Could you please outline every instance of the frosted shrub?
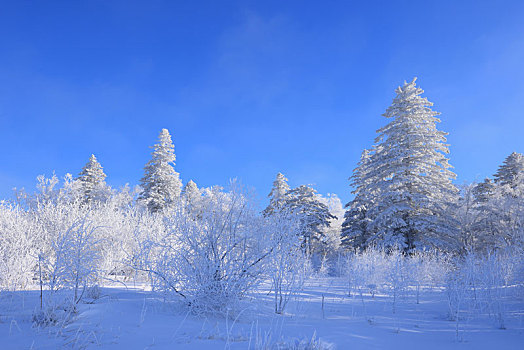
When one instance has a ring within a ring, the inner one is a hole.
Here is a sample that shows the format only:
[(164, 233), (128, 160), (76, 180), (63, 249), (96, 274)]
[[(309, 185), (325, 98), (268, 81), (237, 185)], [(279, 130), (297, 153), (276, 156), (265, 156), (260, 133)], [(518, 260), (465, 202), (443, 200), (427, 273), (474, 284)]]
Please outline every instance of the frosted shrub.
[(183, 290), (187, 295), (194, 310), (208, 312), (220, 312), (224, 313), (231, 309), (237, 312), (239, 300), (258, 283), (262, 276), (263, 261), (271, 252), (264, 238), (265, 231), (263, 223), (247, 198), (235, 188), (231, 192), (225, 193), (216, 192), (207, 200), (200, 223), (181, 225), (180, 248), (177, 263)]
[(449, 259), (444, 254), (437, 251), (423, 251), (421, 252), (414, 252), (406, 257), (406, 262), (407, 276), (409, 285), (415, 289), (415, 296), (417, 305), (420, 301), (420, 292), (422, 288), (430, 288), (444, 285), (447, 272), (449, 268)]
[(30, 285), (34, 276), (34, 267), (36, 264), (36, 223), (34, 219), (17, 206), (0, 203), (0, 289), (14, 290), (19, 289), (24, 289)]
[(477, 258), (477, 266), (475, 279), (478, 287), (477, 296), (477, 304), (480, 311), (485, 311), (498, 322), (498, 328), (505, 329), (505, 300), (507, 297), (507, 287), (512, 276), (513, 256), (500, 252), (498, 253), (491, 253), (481, 257)]
[(269, 248), (271, 252), (268, 257), (267, 262), (267, 271), (272, 283), (272, 289), (274, 293), (275, 313), (279, 314), (283, 313), (290, 299), (299, 291), (303, 288), (305, 280), (301, 271), (307, 263), (308, 259), (303, 253), (298, 235), (300, 232), (299, 222), (297, 216), (281, 211), (274, 213), (267, 218), (266, 226), (271, 238)]
[(41, 308), (36, 308), (32, 315), (32, 321), (33, 327), (37, 327), (39, 328), (56, 326), (62, 328), (69, 323), (78, 312), (76, 304), (70, 294), (66, 291), (63, 290), (53, 294), (48, 298), (45, 305)]
[(495, 254), (486, 256), (484, 271), (481, 280), (484, 286), (485, 298), (489, 312), (497, 320), (499, 328), (505, 329), (505, 300), (507, 288), (506, 288), (509, 277), (508, 265), (504, 258), (499, 255), (493, 255)]
[(408, 259), (406, 268), (407, 268), (410, 281), (415, 287), (416, 303), (419, 304), (420, 300), (420, 290), (423, 285), (427, 282), (428, 277), (424, 262), (425, 257), (422, 253), (416, 252)]
[(486, 313), (491, 317), (495, 319), (499, 328), (504, 329), (506, 316), (505, 307), (509, 282), (512, 278), (514, 257), (510, 254), (501, 252), (483, 254), (481, 255), (471, 253), (456, 259), (446, 278), (446, 288), (451, 319), (455, 320), (456, 324), (456, 332), (458, 338), (459, 325), (461, 314), (468, 313), (473, 316)]
[(344, 254), (340, 254), (338, 257), (336, 267), (336, 274), (346, 280), (347, 286), (347, 295), (351, 297), (355, 277), (354, 274), (354, 258), (355, 254), (352, 252), (347, 252)]
[(422, 267), (426, 276), (423, 280), (428, 283), (429, 287), (439, 287), (445, 285), (446, 276), (451, 266), (450, 256), (444, 253), (437, 251), (429, 251), (424, 254), (422, 259)]
[(468, 292), (467, 288), (468, 282), (468, 277), (467, 272), (459, 267), (455, 267), (454, 269), (451, 269), (446, 277), (446, 292), (448, 303), (450, 319), (455, 321), (455, 329), (457, 341), (459, 338), (459, 328), (461, 317), (461, 312), (467, 311), (466, 305)]
[(95, 284), (95, 285), (92, 286), (88, 288), (85, 294), (85, 297), (89, 299), (96, 300), (100, 299), (101, 295), (101, 290), (99, 286)]
[(408, 258), (404, 258), (403, 254), (399, 249), (395, 249), (390, 252), (387, 256), (387, 267), (386, 278), (390, 291), (392, 298), (392, 310), (394, 314), (396, 311), (398, 298), (402, 296), (406, 292), (408, 285), (408, 275), (409, 271), (407, 265)]
[(272, 251), (267, 246), (263, 221), (243, 194), (234, 187), (228, 194), (215, 189), (204, 200), (201, 218), (196, 219), (186, 213), (183, 208), (174, 208), (166, 213), (165, 230), (158, 231), (158, 235), (144, 240), (136, 260), (140, 262), (141, 269), (150, 273), (156, 288), (180, 297), (195, 313), (218, 313), (226, 315), (239, 310), (239, 300), (258, 283), (263, 275), (263, 263)]
[(39, 309), (34, 312), (32, 316), (32, 323), (34, 327), (47, 327), (56, 325), (59, 321), (59, 317), (56, 312), (54, 308), (46, 308), (41, 310)]
[(335, 347), (331, 344), (323, 341), (317, 338), (315, 333), (311, 338), (298, 339), (281, 341), (276, 344), (276, 346), (269, 348), (272, 349), (295, 350), (331, 350)]
[(92, 225), (87, 219), (83, 219), (74, 223), (63, 232), (58, 233), (51, 243), (51, 251), (44, 261), (45, 270), (48, 277), (48, 284), (51, 292), (55, 292), (65, 288), (72, 289), (73, 293), (74, 303), (78, 303), (82, 297), (84, 290), (97, 280), (98, 274), (99, 251), (97, 245), (100, 243), (96, 240), (95, 231), (98, 229)]
[(368, 290), (373, 294), (386, 284), (386, 278), (388, 271), (388, 263), (387, 254), (384, 250), (369, 248), (362, 252), (355, 255), (352, 263), (355, 285), (359, 290), (362, 295), (363, 290)]

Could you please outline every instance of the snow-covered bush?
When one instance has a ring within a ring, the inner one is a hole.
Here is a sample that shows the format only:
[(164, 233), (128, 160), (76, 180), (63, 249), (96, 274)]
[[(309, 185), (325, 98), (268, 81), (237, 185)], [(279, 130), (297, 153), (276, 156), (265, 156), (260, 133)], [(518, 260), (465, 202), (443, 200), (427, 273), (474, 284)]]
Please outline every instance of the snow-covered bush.
[(455, 326), (456, 338), (459, 339), (459, 331), (461, 315), (466, 309), (465, 303), (466, 305), (468, 290), (467, 291), (468, 278), (467, 273), (459, 267), (456, 267), (448, 272), (446, 280), (446, 292), (449, 310), (449, 318), (455, 321)]
[(240, 299), (258, 283), (263, 276), (263, 262), (272, 252), (267, 242), (264, 222), (244, 193), (234, 184), (229, 192), (223, 192), (216, 189), (206, 194), (202, 204), (203, 208), (201, 218), (196, 219), (184, 211), (183, 207), (175, 207), (164, 213), (163, 228), (141, 242), (135, 261), (139, 264), (138, 268), (149, 273), (156, 289), (176, 295), (189, 305), (194, 312), (229, 314), (238, 310)]
[(446, 280), (446, 288), (451, 319), (455, 320), (457, 336), (459, 331), (459, 323), (464, 313), (471, 317), (483, 315), (487, 315), (496, 321), (498, 327), (504, 330), (506, 317), (506, 305), (510, 281), (514, 280), (514, 274), (518, 269), (519, 258), (509, 252), (500, 251), (495, 253), (479, 254), (471, 252), (464, 256), (456, 258), (453, 262), (453, 267), (449, 270)]
[(368, 292), (374, 295), (377, 291), (386, 287), (388, 274), (390, 269), (388, 265), (390, 262), (388, 259), (386, 250), (369, 248), (361, 252), (356, 253), (352, 261), (352, 269), (354, 285), (358, 290), (361, 295), (364, 292)]
[(83, 219), (75, 222), (63, 232), (58, 232), (51, 242), (51, 253), (44, 258), (45, 271), (48, 277), (48, 285), (51, 292), (55, 292), (65, 288), (73, 290), (73, 300), (76, 304), (82, 297), (83, 291), (97, 280), (99, 270), (98, 265), (99, 255), (98, 242), (95, 235), (97, 228), (92, 225), (87, 219)]
[(394, 314), (396, 312), (398, 299), (404, 295), (407, 290), (409, 282), (408, 277), (409, 272), (408, 267), (408, 258), (404, 257), (400, 249), (394, 249), (387, 254), (387, 262), (386, 279), (392, 299), (392, 310)]
[(47, 307), (44, 309), (39, 309), (34, 312), (32, 316), (32, 323), (34, 327), (47, 327), (56, 325), (59, 321), (59, 317), (57, 314), (55, 309)]
[(429, 251), (417, 251), (405, 256), (406, 262), (405, 262), (407, 271), (408, 285), (414, 289), (415, 297), (417, 305), (420, 301), (420, 293), (423, 288), (428, 289), (443, 286), (449, 267), (449, 257), (447, 255), (435, 250)]
[(33, 327), (40, 328), (58, 326), (56, 327), (62, 328), (68, 324), (78, 312), (77, 306), (69, 292), (63, 290), (52, 295), (52, 297), (48, 299), (43, 307), (35, 309), (32, 315), (32, 323)]
[(0, 290), (4, 289), (9, 290), (24, 289), (32, 284), (37, 260), (36, 238), (37, 230), (37, 226), (35, 220), (17, 205), (12, 205), (0, 202)]
[(272, 283), (272, 289), (274, 293), (275, 309), (275, 313), (282, 314), (285, 310), (286, 306), (289, 301), (297, 292), (301, 290), (305, 281), (300, 269), (307, 265), (307, 258), (304, 254), (298, 237), (300, 233), (300, 223), (294, 214), (283, 211), (279, 211), (274, 213), (267, 218), (266, 225), (269, 234), (269, 248), (271, 251), (267, 260), (267, 271)]

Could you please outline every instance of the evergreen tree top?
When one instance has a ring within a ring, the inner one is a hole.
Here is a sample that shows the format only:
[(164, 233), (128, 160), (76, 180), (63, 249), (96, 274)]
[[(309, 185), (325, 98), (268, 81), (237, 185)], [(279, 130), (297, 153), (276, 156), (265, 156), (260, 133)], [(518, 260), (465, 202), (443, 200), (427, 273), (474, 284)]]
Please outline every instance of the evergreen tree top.
[(174, 151), (174, 145), (170, 134), (168, 130), (164, 128), (159, 134), (158, 138), (158, 142), (150, 148), (153, 148), (152, 157), (150, 163), (157, 162), (159, 161), (168, 163), (174, 165), (176, 158)]
[(91, 154), (89, 160), (83, 168), (78, 177), (80, 181), (83, 181), (97, 183), (103, 183), (107, 175), (103, 172), (103, 168), (96, 158), (94, 154)]
[(495, 186), (493, 182), (490, 178), (486, 177), (483, 181), (475, 185), (472, 192), (475, 200), (478, 203), (484, 203), (488, 201), (490, 197), (494, 194)]
[[(354, 200), (347, 205), (348, 211), (344, 225), (344, 236), (354, 241), (354, 232), (362, 237), (355, 240), (364, 244), (375, 243), (386, 246), (402, 245), (408, 250), (418, 246), (446, 244), (450, 241), (455, 229), (454, 223), (448, 219), (447, 207), (456, 201), (457, 189), (451, 181), (457, 176), (450, 170), (451, 166), (446, 156), (449, 152), (445, 132), (438, 130), (436, 126), (440, 119), (436, 117), (439, 113), (431, 109), (432, 103), (420, 95), (425, 91), (416, 86), (416, 78), (395, 89), (396, 95), (383, 116), (388, 118), (388, 123), (378, 130), (374, 145), (369, 151), (365, 150), (351, 178), (355, 196)], [(354, 230), (349, 225), (356, 226)]]
[(198, 190), (198, 186), (196, 184), (193, 180), (189, 180), (185, 185), (183, 189), (183, 192), (191, 192), (197, 190)]
[(495, 183), (503, 185), (508, 185), (512, 187), (516, 186), (517, 179), (524, 177), (524, 156), (520, 153), (512, 152), (504, 161), (494, 176)]
[(150, 210), (155, 211), (159, 211), (175, 202), (180, 195), (182, 185), (179, 178), (179, 174), (175, 171), (174, 167), (176, 158), (174, 151), (174, 146), (170, 135), (168, 129), (162, 129), (158, 138), (158, 142), (154, 145), (151, 159), (145, 166), (145, 173), (141, 180), (141, 184), (143, 191), (139, 198), (147, 203)]
[(273, 183), (273, 186), (268, 196), (270, 198), (270, 202), (267, 208), (263, 212), (264, 215), (270, 215), (274, 212), (281, 209), (285, 204), (287, 197), (290, 188), (287, 182), (288, 180), (283, 174), (279, 172), (276, 176), (276, 178)]

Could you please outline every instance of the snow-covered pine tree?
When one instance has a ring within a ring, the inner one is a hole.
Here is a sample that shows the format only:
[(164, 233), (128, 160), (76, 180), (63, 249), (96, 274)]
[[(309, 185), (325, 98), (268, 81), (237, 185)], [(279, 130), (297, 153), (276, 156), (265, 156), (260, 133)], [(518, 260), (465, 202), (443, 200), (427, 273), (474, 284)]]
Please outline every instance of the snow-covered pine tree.
[[(495, 227), (493, 224), (496, 219), (497, 214), (493, 207), (492, 203), (495, 198), (496, 188), (495, 184), (491, 178), (487, 177), (481, 182), (472, 185), (471, 193), (464, 191), (459, 202), (459, 207), (456, 216), (460, 223), (461, 237), (466, 237), (462, 239), (463, 243), (465, 249), (476, 251), (485, 251), (494, 247)], [(470, 204), (466, 197), (470, 194), (473, 196), (473, 202), (470, 209), (465, 212), (464, 207), (468, 207)]]
[(488, 177), (486, 177), (483, 181), (475, 185), (472, 192), (473, 192), (474, 200), (477, 203), (486, 203), (493, 195), (495, 190), (495, 186), (492, 180)]
[(287, 195), (290, 188), (287, 182), (289, 180), (280, 172), (276, 175), (276, 179), (273, 183), (273, 187), (271, 191), (268, 196), (270, 200), (269, 204), (263, 212), (263, 216), (268, 216), (281, 209), (282, 209), (285, 204), (287, 199)]
[(487, 220), (492, 233), (493, 242), (492, 247), (503, 248), (510, 247), (524, 249), (524, 225), (523, 221), (524, 213), (524, 158), (522, 154), (512, 152), (504, 161), (494, 176), (495, 180), (495, 188), (494, 192), (486, 206), (490, 215)]
[(84, 203), (91, 203), (104, 200), (108, 196), (105, 180), (106, 176), (101, 165), (96, 158), (94, 154), (92, 154), (88, 161), (79, 174), (77, 181)]
[(192, 202), (194, 201), (201, 196), (201, 192), (196, 184), (193, 180), (189, 180), (184, 186), (182, 190), (182, 194), (185, 200)]
[(503, 163), (499, 168), (494, 177), (495, 184), (501, 186), (507, 186), (513, 189), (517, 187), (524, 177), (524, 157), (521, 153), (513, 152), (505, 159)]
[(476, 242), (475, 249), (479, 251), (486, 251), (520, 245), (524, 242), (523, 225), (521, 224), (524, 211), (524, 157), (520, 154), (513, 151), (504, 161), (494, 176), (494, 181), (488, 178), (476, 185), (473, 190), (475, 201), (475, 209), (477, 218), (472, 229), (474, 233)]
[(396, 96), (384, 116), (392, 121), (377, 131), (378, 136), (375, 140), (376, 146), (364, 173), (364, 187), (360, 191), (375, 194), (380, 193), (367, 211), (367, 216), (370, 220), (368, 227), (373, 233), (369, 241), (384, 246), (401, 246), (406, 250), (434, 246), (452, 248), (455, 243), (457, 230), (456, 224), (448, 209), (456, 202), (458, 190), (451, 182), (457, 176), (449, 170), (450, 166), (446, 157), (449, 151), (444, 132), (437, 129), (436, 124), (441, 121), (435, 117), (439, 114), (430, 108), (433, 104), (420, 96), (424, 91), (415, 85), (416, 78), (410, 83), (405, 82), (403, 86), (396, 89)]
[(366, 213), (372, 202), (371, 193), (366, 192), (366, 186), (365, 182), (366, 178), (364, 175), (370, 159), (370, 150), (364, 150), (361, 155), (360, 161), (354, 170), (353, 174), (350, 178), (351, 184), (354, 188), (352, 192), (355, 196), (353, 200), (346, 204), (347, 209), (344, 215), (344, 221), (342, 225), (341, 238), (342, 245), (348, 248), (353, 248), (364, 249), (371, 233), (367, 230), (368, 220)]
[(302, 185), (289, 191), (284, 205), (287, 210), (298, 215), (301, 225), (301, 231), (302, 247), (307, 255), (311, 254), (314, 241), (319, 242), (324, 236), (323, 229), (329, 227), (331, 220), (336, 219), (330, 212), (326, 205), (319, 201), (315, 190), (308, 186)]
[(139, 199), (145, 203), (152, 212), (160, 211), (174, 203), (179, 199), (181, 191), (181, 182), (178, 174), (174, 168), (176, 158), (174, 151), (174, 147), (168, 130), (163, 128), (159, 135), (158, 143), (153, 146), (152, 159), (146, 164), (144, 177), (140, 180), (143, 191), (140, 196)]
[(192, 180), (191, 180), (185, 184), (182, 190), (181, 194), (183, 201), (185, 207), (188, 212), (192, 214), (196, 217), (198, 217), (202, 204), (202, 191), (197, 187), (196, 183)]

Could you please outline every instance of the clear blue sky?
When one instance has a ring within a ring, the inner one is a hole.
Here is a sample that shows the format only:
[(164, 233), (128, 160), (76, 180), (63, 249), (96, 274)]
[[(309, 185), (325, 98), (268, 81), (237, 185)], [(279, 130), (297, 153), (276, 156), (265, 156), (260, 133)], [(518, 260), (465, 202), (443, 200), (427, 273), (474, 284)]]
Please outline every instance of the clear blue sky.
[(266, 196), (276, 173), (282, 171), (293, 185), (312, 183), (322, 193), (336, 193), (345, 201), (351, 197), (348, 179), (362, 149), (371, 146), (377, 129), (386, 122), (381, 115), (391, 102), (396, 86), (415, 76), (442, 119), (440, 128), (449, 132), (450, 157), (460, 183), (490, 176), (511, 151), (524, 152), (524, 1), (129, 1), (0, 1), (0, 197), (10, 196), (13, 186), (33, 190), (37, 174), (77, 174), (93, 152), (98, 157), (107, 174), (109, 184), (118, 187), (126, 183), (137, 184), (161, 127), (171, 130), (177, 156), (177, 168), (184, 182), (193, 179), (199, 186), (224, 185), (234, 176), (256, 189), (261, 198)]

